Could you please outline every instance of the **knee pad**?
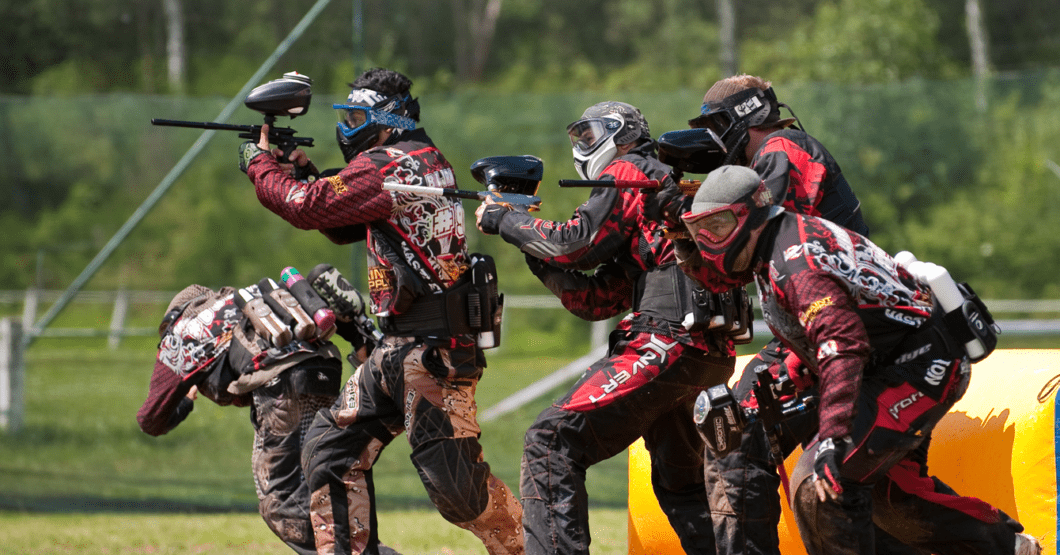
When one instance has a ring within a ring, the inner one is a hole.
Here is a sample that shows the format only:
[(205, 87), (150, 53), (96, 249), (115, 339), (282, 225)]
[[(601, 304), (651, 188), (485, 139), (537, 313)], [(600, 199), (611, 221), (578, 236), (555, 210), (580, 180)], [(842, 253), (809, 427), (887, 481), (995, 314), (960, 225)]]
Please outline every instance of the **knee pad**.
[(448, 521), (454, 523), (469, 522), (478, 517), (487, 507), (489, 497), (488, 482), (490, 474), (489, 465), (481, 460), (481, 447), (474, 438), (460, 438), (437, 441), (414, 447), (410, 458), (417, 470), (430, 498), (441, 514)]

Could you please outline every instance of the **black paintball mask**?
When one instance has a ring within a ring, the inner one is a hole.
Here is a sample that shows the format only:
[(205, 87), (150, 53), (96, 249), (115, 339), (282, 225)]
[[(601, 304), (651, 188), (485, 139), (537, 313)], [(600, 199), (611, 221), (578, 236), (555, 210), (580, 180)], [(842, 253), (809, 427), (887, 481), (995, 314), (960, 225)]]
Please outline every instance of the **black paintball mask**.
[(365, 88), (357, 88), (352, 90), (345, 104), (334, 104), (333, 108), (339, 111), (339, 120), (336, 131), (338, 144), (347, 163), (377, 142), (380, 133), (385, 129), (389, 128), (394, 130), (389, 141), (394, 143), (403, 131), (415, 129), (419, 113), (418, 101), (406, 93), (387, 96), (381, 92)]
[(701, 108), (701, 115), (688, 121), (690, 127), (710, 129), (720, 138), (728, 153), (724, 164), (746, 165), (748, 161), (745, 151), (749, 138), (748, 128), (769, 124), (785, 127), (799, 120), (795, 118), (780, 119), (780, 107), (785, 105), (778, 102), (775, 93), (771, 87), (764, 90), (752, 87), (717, 100), (705, 101)]

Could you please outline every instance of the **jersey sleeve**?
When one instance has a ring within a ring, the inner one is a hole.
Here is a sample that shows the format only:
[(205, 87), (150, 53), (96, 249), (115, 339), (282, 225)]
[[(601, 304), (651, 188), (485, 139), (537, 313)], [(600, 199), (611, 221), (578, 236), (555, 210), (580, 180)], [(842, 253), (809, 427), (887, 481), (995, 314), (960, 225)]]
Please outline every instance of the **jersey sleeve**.
[[(273, 156), (258, 156), (250, 162), (247, 173), (254, 185), (257, 196), (261, 204), (297, 228), (307, 230), (335, 230), (388, 218), (392, 210), (393, 200), (389, 192), (382, 189), (383, 175), (367, 156), (359, 156), (336, 174), (307, 183), (295, 179), (282, 170)], [(333, 239), (333, 234), (326, 234)]]
[(591, 275), (579, 271), (555, 267), (537, 258), (527, 255), (527, 264), (538, 279), (558, 298), (566, 309), (578, 317), (588, 321), (604, 320), (619, 315), (632, 308), (632, 301), (634, 285), (619, 265), (613, 262), (604, 263)]
[(870, 344), (867, 331), (856, 310), (856, 302), (832, 275), (812, 270), (805, 270), (790, 277), (785, 288), (784, 297), (787, 311), (796, 315), (805, 331), (808, 344), (815, 347), (815, 364), (820, 385), (820, 437), (839, 438), (850, 434), (862, 377), (870, 351)]
[(814, 157), (807, 147), (798, 143), (783, 135), (772, 135), (755, 155), (751, 165), (774, 195), (784, 199), (783, 206), (797, 213), (819, 216), (818, 206), (823, 195), (822, 184), (827, 174), (827, 167)]
[[(500, 235), (508, 242), (517, 246), (526, 253), (563, 268), (586, 270), (593, 268), (621, 253), (627, 246), (641, 212), (643, 203), (637, 201), (637, 194), (611, 187), (598, 187), (593, 189), (588, 200), (577, 208), (572, 218), (564, 223), (534, 218), (524, 211), (513, 211), (500, 220)], [(619, 160), (610, 165), (599, 177), (606, 180), (625, 179), (647, 179), (643, 172), (629, 161)]]
[(156, 362), (150, 381), (148, 396), (137, 413), (137, 421), (142, 431), (153, 436), (158, 436), (167, 433), (181, 422), (191, 410), (191, 401), (185, 397), (191, 388), (191, 383), (182, 379), (177, 373), (160, 362)]

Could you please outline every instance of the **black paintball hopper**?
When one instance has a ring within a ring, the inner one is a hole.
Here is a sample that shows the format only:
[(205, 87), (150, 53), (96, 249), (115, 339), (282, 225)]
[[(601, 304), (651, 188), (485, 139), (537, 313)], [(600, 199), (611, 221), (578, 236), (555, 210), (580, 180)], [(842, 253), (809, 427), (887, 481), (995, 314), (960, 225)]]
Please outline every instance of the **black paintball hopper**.
[(706, 174), (724, 164), (727, 154), (727, 150), (721, 140), (712, 130), (704, 128), (695, 128), (666, 132), (658, 138), (659, 152), (659, 160), (668, 165), (682, 172), (697, 174)]
[(543, 176), (543, 161), (535, 156), (527, 155), (516, 156), (496, 156), (479, 159), (471, 165), (470, 170), (475, 180), (484, 185), (489, 190), (508, 193), (513, 193), (532, 196), (536, 194)]
[(311, 81), (309, 77), (294, 72), (284, 73), (283, 78), (270, 81), (255, 88), (248, 94), (244, 102), (247, 107), (269, 116), (286, 116), (292, 118), (307, 113), (312, 98)]

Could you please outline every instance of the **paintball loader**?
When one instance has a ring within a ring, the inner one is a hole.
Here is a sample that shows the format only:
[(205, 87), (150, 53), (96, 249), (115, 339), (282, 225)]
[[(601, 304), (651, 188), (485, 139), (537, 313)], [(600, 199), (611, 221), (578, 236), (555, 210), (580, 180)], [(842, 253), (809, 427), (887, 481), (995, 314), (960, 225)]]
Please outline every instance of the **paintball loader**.
[[(296, 131), (288, 127), (273, 127), (277, 116), (286, 116), (292, 119), (307, 112), (312, 96), (310, 77), (289, 71), (280, 79), (270, 81), (255, 88), (248, 94), (244, 102), (247, 107), (264, 114), (264, 124), (269, 126), (268, 139), (270, 144), (274, 144), (282, 151), (281, 162), (290, 163), (289, 156), (298, 147), (314, 147), (312, 138), (295, 136)], [(238, 131), (239, 137), (256, 142), (260, 139), (262, 125), (238, 125), (208, 122), (198, 122), (162, 119), (151, 119), (153, 125), (229, 131)], [(300, 166), (296, 164), (294, 168), (294, 178), (301, 179), (308, 177), (309, 166)]]
[(488, 198), (501, 205), (525, 207), (530, 211), (538, 211), (542, 200), (536, 195), (543, 173), (543, 162), (536, 157), (524, 155), (522, 156), (497, 156), (480, 159), (473, 164), (470, 169), (473, 177), (487, 187), (487, 191), (472, 191), (425, 186), (407, 185), (395, 183), (384, 183), (382, 189), (430, 196), (441, 196), (480, 200)]

